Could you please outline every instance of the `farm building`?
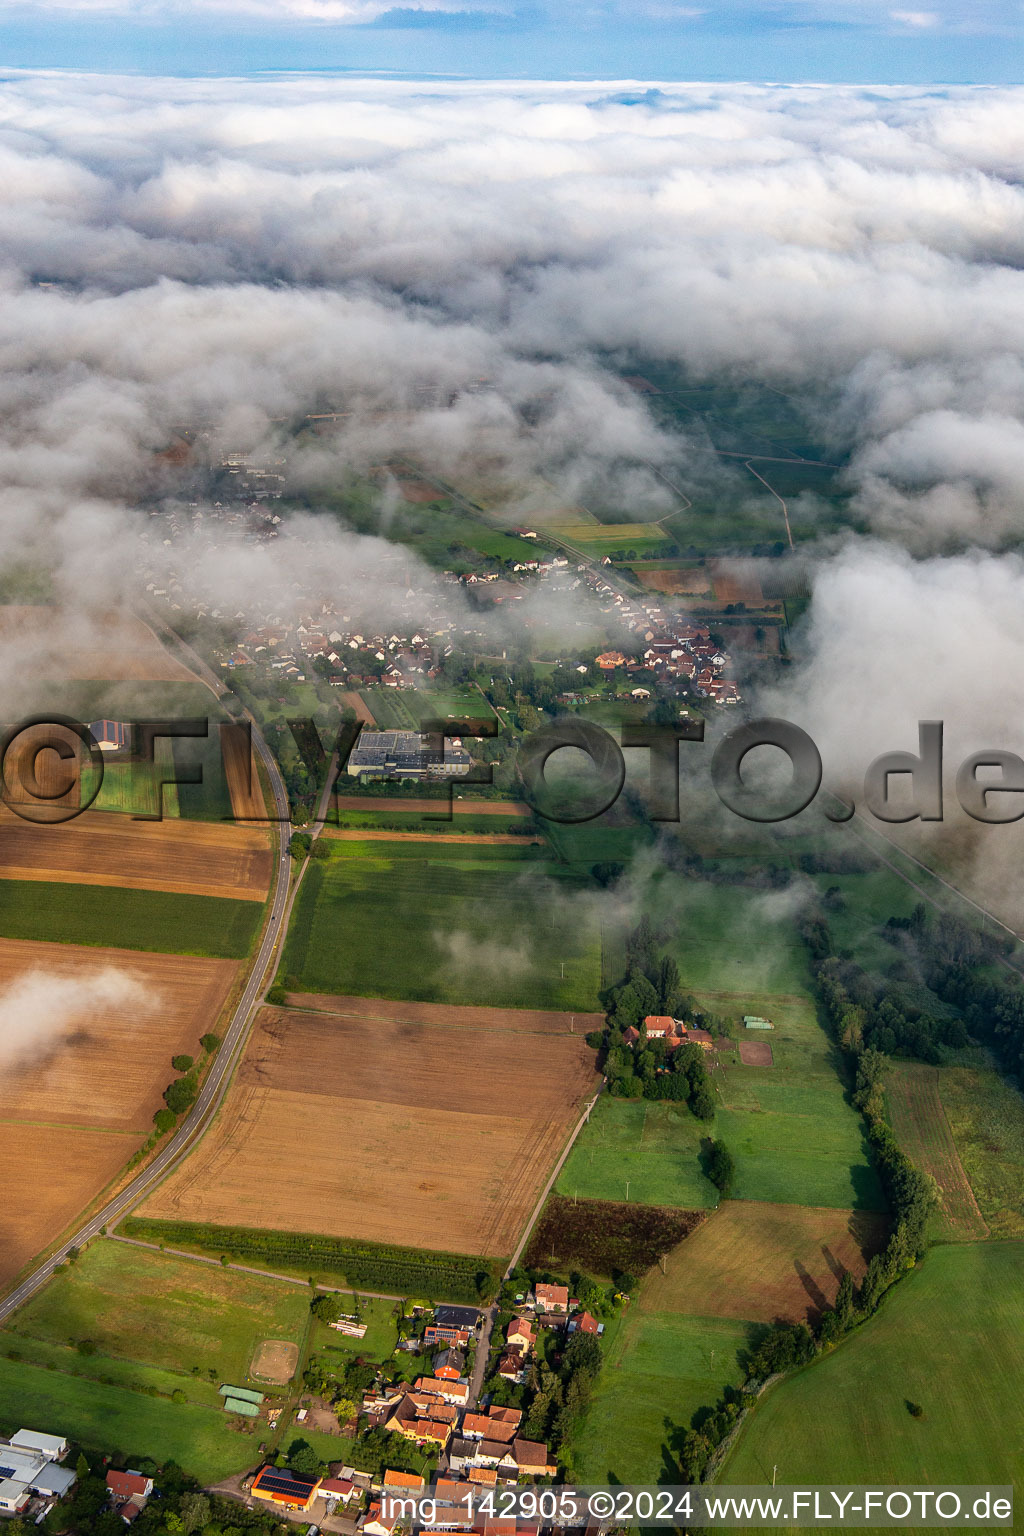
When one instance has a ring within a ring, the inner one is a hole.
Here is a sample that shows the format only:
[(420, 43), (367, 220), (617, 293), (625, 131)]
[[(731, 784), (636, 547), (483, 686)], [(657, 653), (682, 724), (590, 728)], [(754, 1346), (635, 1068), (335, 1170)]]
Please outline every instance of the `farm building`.
[(59, 1461), (66, 1455), (69, 1447), (66, 1439), (42, 1432), (20, 1429), (10, 1437), (10, 1445), (19, 1449), (37, 1452), (52, 1461)]
[(227, 1384), (222, 1384), (218, 1390), (222, 1397), (243, 1401), (258, 1406), (264, 1402), (264, 1394), (257, 1391)]
[[(666, 1016), (652, 1016), (645, 1017), (644, 1026), (648, 1040), (664, 1040), (669, 1049), (674, 1049), (683, 1044), (696, 1044), (706, 1051), (714, 1049), (713, 1037), (707, 1031), (690, 1027), (682, 1021)], [(624, 1041), (632, 1046), (641, 1038), (636, 1030), (631, 1029), (624, 1032)]]
[(305, 1512), (309, 1510), (319, 1490), (321, 1479), (307, 1477), (267, 1464), (258, 1473), (251, 1486), (251, 1493), (256, 1499)]
[(20, 1514), (26, 1509), (32, 1496), (62, 1497), (77, 1481), (76, 1473), (57, 1464), (44, 1449), (39, 1448), (33, 1443), (42, 1440), (64, 1448), (61, 1454), (66, 1453), (66, 1442), (20, 1430), (11, 1440), (0, 1444), (0, 1511), (14, 1515)]
[(228, 1413), (233, 1413), (250, 1418), (256, 1418), (259, 1414), (259, 1408), (257, 1404), (240, 1398), (225, 1395), (223, 1399), (223, 1410)]
[(90, 722), (89, 731), (101, 752), (108, 753), (125, 752), (129, 745), (129, 728), (125, 723), (108, 719)]
[(745, 1028), (757, 1030), (771, 1030), (775, 1028), (771, 1021), (759, 1016), (744, 1016), (743, 1021)]

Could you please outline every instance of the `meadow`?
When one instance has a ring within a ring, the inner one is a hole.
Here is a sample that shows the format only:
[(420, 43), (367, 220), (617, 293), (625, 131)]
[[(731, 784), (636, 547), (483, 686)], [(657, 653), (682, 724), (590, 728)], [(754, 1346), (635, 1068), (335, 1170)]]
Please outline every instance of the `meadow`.
[[(1024, 1365), (1024, 1243), (1008, 1242), (944, 1245), (931, 1248), (917, 1270), (892, 1289), (878, 1313), (830, 1353), (769, 1390), (753, 1410), (718, 1478), (723, 1484), (766, 1483), (777, 1465), (779, 1482), (922, 1486), (1019, 1483), (1024, 1472), (1024, 1401), (1018, 1388)], [(911, 1416), (907, 1402), (921, 1405), (922, 1417)]]
[(69, 1266), (19, 1312), (1, 1336), (3, 1349), (17, 1337), (64, 1345), (90, 1340), (100, 1357), (144, 1364), (188, 1375), (197, 1367), (204, 1375), (245, 1386), (254, 1349), (264, 1338), (301, 1342), (310, 1315), (308, 1289), (112, 1240), (93, 1242), (73, 1266)]
[[(173, 1459), (206, 1484), (250, 1466), (257, 1458), (258, 1437), (251, 1431), (239, 1430), (218, 1407), (176, 1402), (118, 1385), (107, 1385), (88, 1378), (0, 1356), (0, 1430), (9, 1433), (24, 1425), (65, 1436), (90, 1451), (105, 1454), (121, 1452), (130, 1462), (148, 1456), (159, 1464)], [(74, 1370), (81, 1369), (81, 1358), (76, 1353)]]
[(938, 1093), (957, 1150), (982, 1215), (993, 1236), (1004, 1238), (1024, 1237), (1024, 1097), (995, 1070), (987, 1053), (979, 1050), (961, 1054), (961, 1064), (944, 1067), (938, 1073)]
[[(954, 1073), (919, 1062), (893, 1062), (885, 1081), (885, 1098), (888, 1118), (900, 1145), (916, 1166), (936, 1180), (939, 1204), (929, 1220), (928, 1237), (948, 1241), (986, 1238), (989, 1231), (963, 1167), (940, 1095), (940, 1082)], [(964, 1104), (974, 1110), (977, 1100), (976, 1092), (968, 1092)], [(950, 1095), (960, 1102), (956, 1087), (950, 1086)], [(1008, 1171), (1003, 1162), (998, 1163), (1004, 1177)]]
[(619, 1099), (604, 1094), (599, 1100), (556, 1181), (556, 1192), (571, 1199), (627, 1201), (641, 1204), (689, 1209), (708, 1209), (718, 1205), (718, 1192), (701, 1170), (699, 1159), (701, 1140), (709, 1130), (683, 1105)]
[(249, 953), (263, 916), (262, 902), (160, 891), (40, 881), (1, 880), (0, 885), (0, 926), (7, 938), (122, 948), (218, 958), (242, 959)]
[(744, 1378), (738, 1359), (753, 1331), (750, 1324), (726, 1318), (643, 1313), (633, 1308), (624, 1315), (615, 1334), (606, 1343), (604, 1367), (596, 1385), (594, 1396), (573, 1446), (573, 1473), (580, 1482), (650, 1484), (660, 1481), (678, 1482), (678, 1469), (665, 1450), (677, 1447), (696, 1410), (718, 1401), (726, 1384), (738, 1386)]
[(601, 932), (594, 907), (586, 892), (551, 877), (551, 871), (526, 848), (443, 845), (431, 846), (393, 842), (332, 842), (330, 860), (312, 865), (302, 885), (286, 942), (282, 971), (289, 989), (453, 1003), (487, 1003), (501, 1007), (594, 1011), (601, 982)]

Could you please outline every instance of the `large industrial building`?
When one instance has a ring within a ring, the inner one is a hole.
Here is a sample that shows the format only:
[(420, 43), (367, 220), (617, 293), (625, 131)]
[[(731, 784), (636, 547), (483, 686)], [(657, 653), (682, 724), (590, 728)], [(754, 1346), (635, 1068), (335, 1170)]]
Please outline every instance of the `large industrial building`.
[(67, 1442), (59, 1437), (21, 1429), (7, 1441), (0, 1441), (0, 1512), (19, 1516), (25, 1511), (32, 1497), (58, 1498), (67, 1493), (77, 1480), (75, 1472), (59, 1465), (59, 1458), (67, 1453)]
[(416, 780), (465, 776), (472, 766), (472, 760), (459, 738), (445, 738), (443, 752), (430, 745), (427, 737), (415, 731), (364, 731), (360, 735), (346, 765), (347, 774), (362, 779), (390, 778)]

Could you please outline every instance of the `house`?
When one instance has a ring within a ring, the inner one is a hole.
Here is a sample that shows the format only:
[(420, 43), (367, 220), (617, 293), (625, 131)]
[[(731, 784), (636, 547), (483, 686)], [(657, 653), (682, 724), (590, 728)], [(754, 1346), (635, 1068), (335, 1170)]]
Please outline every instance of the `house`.
[(382, 1485), (383, 1489), (397, 1489), (421, 1492), (425, 1489), (425, 1481), (423, 1477), (408, 1472), (386, 1469), (383, 1476)]
[(299, 1510), (304, 1512), (309, 1510), (317, 1495), (322, 1480), (298, 1474), (268, 1464), (264, 1466), (253, 1481), (250, 1490), (254, 1498), (286, 1508)]
[(596, 664), (602, 671), (610, 671), (627, 665), (627, 657), (620, 651), (608, 651), (595, 657)]
[(115, 1500), (146, 1500), (152, 1493), (154, 1484), (152, 1478), (134, 1471), (112, 1471), (106, 1474), (106, 1484)]
[(487, 1440), (497, 1442), (509, 1443), (513, 1440), (521, 1422), (522, 1414), (518, 1409), (493, 1407), (486, 1413), (477, 1414), (468, 1413), (464, 1416), (461, 1431), (462, 1439), (475, 1440)]
[(440, 1380), (457, 1380), (462, 1377), (465, 1364), (465, 1356), (463, 1352), (453, 1347), (448, 1347), (435, 1356), (433, 1363), (435, 1377)]
[(367, 1536), (392, 1536), (398, 1523), (398, 1518), (385, 1518), (381, 1512), (381, 1506), (379, 1502), (373, 1502), (370, 1507), (359, 1528)]
[(579, 1331), (586, 1334), (597, 1335), (599, 1331), (600, 1326), (596, 1318), (585, 1310), (571, 1320), (569, 1326), (569, 1332)]
[(509, 1349), (513, 1350), (517, 1349), (526, 1354), (534, 1347), (536, 1340), (536, 1332), (525, 1318), (516, 1318), (509, 1326), (506, 1337), (506, 1341)]
[(497, 1369), (497, 1374), (507, 1381), (518, 1384), (525, 1377), (524, 1354), (514, 1350), (505, 1352), (501, 1357)]
[(534, 1288), (535, 1303), (536, 1307), (546, 1312), (568, 1312), (568, 1287), (538, 1283)]
[(30, 1492), (26, 1485), (15, 1479), (0, 1476), (0, 1510), (6, 1514), (19, 1515), (27, 1508), (30, 1498)]
[(623, 1032), (623, 1042), (630, 1047), (634, 1046), (641, 1038), (639, 1030), (633, 1026), (628, 1026)]
[(322, 1479), (318, 1495), (331, 1502), (336, 1501), (346, 1505), (356, 1491), (355, 1486), (351, 1480), (332, 1477)]
[(513, 1454), (520, 1476), (532, 1476), (553, 1475), (557, 1468), (549, 1460), (548, 1448), (546, 1444), (522, 1439), (516, 1439), (513, 1446)]
[(430, 1377), (420, 1377), (415, 1383), (415, 1391), (441, 1398), (444, 1402), (465, 1408), (468, 1401), (469, 1391), (468, 1383), (457, 1379)]
[(676, 1021), (671, 1016), (661, 1016), (651, 1015), (644, 1018), (644, 1026), (648, 1039), (662, 1039), (675, 1032)]

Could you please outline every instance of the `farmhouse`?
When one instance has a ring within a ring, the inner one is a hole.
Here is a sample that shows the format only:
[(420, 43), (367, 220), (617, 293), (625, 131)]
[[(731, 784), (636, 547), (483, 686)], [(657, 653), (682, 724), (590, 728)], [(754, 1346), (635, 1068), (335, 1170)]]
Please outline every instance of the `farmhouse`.
[(321, 1479), (304, 1476), (267, 1464), (258, 1473), (251, 1486), (251, 1494), (257, 1499), (280, 1506), (305, 1512), (309, 1510), (319, 1490)]
[[(713, 1039), (709, 1032), (688, 1026), (682, 1021), (666, 1016), (651, 1016), (645, 1017), (644, 1024), (648, 1039), (663, 1039), (670, 1050), (684, 1044), (696, 1044), (706, 1051), (714, 1050)], [(640, 1037), (638, 1032), (627, 1030), (624, 1034), (624, 1041), (633, 1046)]]
[(462, 1423), (461, 1435), (464, 1440), (482, 1440), (509, 1443), (514, 1439), (522, 1418), (522, 1413), (518, 1409), (503, 1407), (492, 1407), (487, 1414), (466, 1414)]
[(114, 1511), (128, 1525), (132, 1524), (146, 1506), (149, 1498), (153, 1491), (153, 1480), (146, 1475), (131, 1471), (122, 1472), (112, 1471), (107, 1474), (106, 1481)]

